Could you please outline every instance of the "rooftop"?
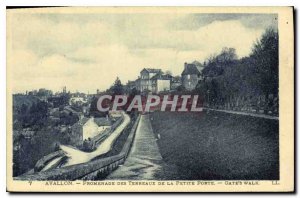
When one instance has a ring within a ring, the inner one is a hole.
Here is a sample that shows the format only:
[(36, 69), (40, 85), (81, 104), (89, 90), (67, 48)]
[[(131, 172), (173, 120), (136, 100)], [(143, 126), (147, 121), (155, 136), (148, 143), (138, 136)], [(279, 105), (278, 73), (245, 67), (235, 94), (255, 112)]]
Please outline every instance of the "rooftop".
[(83, 118), (78, 121), (78, 122), (80, 125), (84, 125), (90, 118), (86, 117), (83, 117)]
[(157, 74), (150, 79), (153, 80), (157, 80), (155, 79), (164, 80), (171, 80), (173, 77), (171, 75), (167, 74), (164, 75), (164, 74), (159, 73)]
[(147, 68), (145, 68), (141, 71), (145, 70), (150, 73), (160, 73), (161, 71), (161, 69)]
[(100, 118), (94, 118), (94, 122), (99, 126), (111, 126), (112, 125), (111, 120), (107, 118), (102, 117)]
[(199, 75), (200, 73), (200, 72), (196, 65), (194, 64), (186, 64), (185, 67), (184, 72), (183, 70), (182, 75), (190, 75), (194, 74)]

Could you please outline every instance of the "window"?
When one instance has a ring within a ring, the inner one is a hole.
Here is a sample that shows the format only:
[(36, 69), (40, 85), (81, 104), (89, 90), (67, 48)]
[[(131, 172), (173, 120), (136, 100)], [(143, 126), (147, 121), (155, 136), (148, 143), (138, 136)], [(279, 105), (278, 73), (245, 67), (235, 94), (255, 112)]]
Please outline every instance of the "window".
[(190, 79), (190, 75), (187, 75), (187, 79), (189, 80)]

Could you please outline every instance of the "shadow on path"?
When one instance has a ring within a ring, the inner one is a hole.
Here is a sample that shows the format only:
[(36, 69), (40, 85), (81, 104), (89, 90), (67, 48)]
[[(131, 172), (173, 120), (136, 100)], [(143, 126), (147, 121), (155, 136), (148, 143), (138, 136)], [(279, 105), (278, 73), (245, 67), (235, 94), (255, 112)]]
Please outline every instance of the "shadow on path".
[[(121, 166), (115, 171), (105, 179), (112, 180), (159, 180), (164, 179), (165, 175), (165, 164), (159, 150), (157, 143), (157, 139), (154, 134), (152, 128), (149, 118), (149, 115), (142, 115), (138, 126), (132, 148), (130, 153), (125, 162), (123, 166)], [(175, 169), (172, 170), (176, 171)]]

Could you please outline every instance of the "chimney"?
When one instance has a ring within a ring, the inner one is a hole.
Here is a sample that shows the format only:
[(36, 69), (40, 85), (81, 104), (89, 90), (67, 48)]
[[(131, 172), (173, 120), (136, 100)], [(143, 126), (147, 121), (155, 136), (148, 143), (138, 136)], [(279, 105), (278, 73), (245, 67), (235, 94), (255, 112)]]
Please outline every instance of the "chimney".
[(185, 61), (184, 65), (184, 69), (187, 69), (187, 63)]

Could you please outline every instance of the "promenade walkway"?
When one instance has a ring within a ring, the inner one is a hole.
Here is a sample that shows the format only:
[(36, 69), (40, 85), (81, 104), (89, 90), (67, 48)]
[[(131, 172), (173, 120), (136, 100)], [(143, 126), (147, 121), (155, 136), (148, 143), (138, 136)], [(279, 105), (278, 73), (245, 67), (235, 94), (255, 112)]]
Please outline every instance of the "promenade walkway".
[(163, 160), (158, 148), (156, 141), (149, 118), (149, 115), (142, 115), (139, 124), (137, 128), (135, 139), (132, 146), (131, 151), (124, 164), (106, 178), (108, 180), (145, 180), (158, 179), (155, 173), (160, 172), (161, 167), (162, 169)]

